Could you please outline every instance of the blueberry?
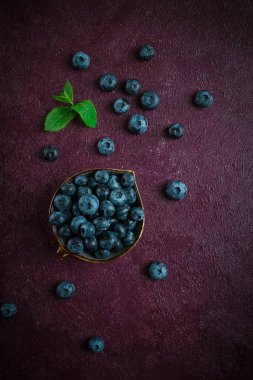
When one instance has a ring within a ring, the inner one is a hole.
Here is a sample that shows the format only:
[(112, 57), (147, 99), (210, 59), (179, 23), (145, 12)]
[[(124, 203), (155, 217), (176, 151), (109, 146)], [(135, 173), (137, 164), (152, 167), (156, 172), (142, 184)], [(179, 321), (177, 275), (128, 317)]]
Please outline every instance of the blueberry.
[(137, 195), (135, 191), (132, 187), (129, 187), (124, 189), (127, 197), (127, 203), (129, 204), (133, 204), (135, 203), (137, 199)]
[(107, 249), (103, 249), (99, 248), (101, 249), (96, 250), (94, 254), (96, 258), (101, 259), (105, 259), (109, 257), (110, 255), (110, 251), (106, 250)]
[(101, 90), (106, 91), (112, 91), (116, 88), (118, 84), (118, 80), (117, 77), (112, 74), (105, 74), (100, 78), (100, 82), (99, 82)]
[(96, 170), (95, 177), (94, 175), (96, 181), (101, 184), (105, 184), (107, 183), (109, 178), (109, 174), (107, 170), (98, 170), (97, 172)]
[(151, 110), (156, 109), (160, 102), (160, 99), (158, 95), (155, 91), (147, 91), (143, 93), (141, 97), (141, 103), (144, 109)]
[(135, 207), (131, 209), (130, 215), (132, 220), (136, 221), (140, 221), (144, 219), (145, 213), (144, 215), (144, 210), (140, 207)]
[(175, 124), (173, 124), (168, 127), (167, 130), (168, 135), (173, 138), (181, 138), (184, 134), (184, 127), (181, 125), (177, 123)]
[(76, 176), (74, 180), (75, 184), (79, 186), (81, 185), (82, 186), (87, 184), (88, 183), (88, 179), (87, 175), (82, 174), (77, 176)]
[(146, 45), (142, 47), (141, 47), (139, 51), (139, 58), (143, 61), (148, 61), (154, 58), (154, 57), (156, 53), (155, 48), (150, 45)]
[(128, 129), (133, 133), (137, 134), (141, 134), (145, 133), (148, 129), (148, 122), (146, 118), (143, 115), (139, 114), (135, 114), (133, 115), (132, 115), (128, 123)]
[(80, 198), (78, 203), (80, 211), (84, 214), (87, 215), (91, 215), (96, 213), (99, 207), (99, 202), (98, 198), (94, 195), (85, 195)]
[(113, 174), (111, 175), (110, 176), (107, 184), (111, 191), (112, 190), (121, 188), (121, 185), (119, 177), (116, 175)]
[(132, 187), (134, 185), (135, 181), (134, 175), (131, 173), (124, 173), (121, 179), (122, 186), (125, 187)]
[(89, 67), (90, 63), (90, 56), (83, 52), (78, 52), (76, 53), (75, 53), (72, 59), (72, 63), (74, 68), (79, 69), (87, 69)]
[(53, 203), (56, 208), (60, 211), (64, 211), (68, 210), (71, 206), (71, 198), (68, 196), (64, 194), (59, 194), (55, 196)]
[(125, 83), (125, 91), (130, 95), (136, 95), (140, 93), (141, 89), (141, 85), (139, 81), (135, 79), (128, 79)]
[(133, 232), (129, 230), (128, 230), (125, 236), (122, 240), (122, 241), (125, 246), (129, 246), (133, 244), (135, 240), (135, 236)]
[(125, 191), (122, 189), (115, 189), (111, 191), (109, 199), (115, 206), (121, 206), (126, 203), (127, 199), (127, 197)]
[(100, 206), (99, 211), (102, 216), (108, 218), (114, 215), (115, 211), (115, 207), (114, 206), (110, 201), (106, 200), (100, 203)]
[(124, 205), (116, 207), (115, 210), (115, 218), (120, 219), (118, 220), (123, 220), (127, 219), (129, 210), (130, 210), (130, 206), (128, 204), (124, 204)]
[(73, 297), (75, 293), (75, 285), (72, 283), (65, 281), (61, 281), (63, 282), (58, 283), (56, 289), (56, 293), (59, 298), (64, 299), (69, 299)]
[(127, 99), (123, 98), (116, 99), (113, 105), (113, 108), (116, 113), (121, 114), (128, 112), (130, 108), (130, 105)]
[(89, 186), (92, 190), (96, 188), (95, 187), (99, 184), (98, 183), (94, 178), (95, 177), (90, 177), (88, 181), (88, 188)]
[(109, 231), (107, 231), (100, 235), (99, 240), (99, 246), (104, 249), (108, 250), (112, 249), (116, 241), (116, 236), (113, 232)]
[(80, 233), (82, 237), (87, 238), (88, 238), (94, 235), (95, 233), (95, 228), (93, 224), (94, 223), (88, 222), (86, 222), (82, 224), (80, 228)]
[(56, 147), (52, 146), (48, 146), (44, 148), (42, 153), (43, 157), (46, 161), (52, 162), (57, 160), (59, 155), (59, 153)]
[(74, 217), (71, 221), (70, 226), (71, 231), (75, 234), (77, 234), (81, 231), (80, 230), (81, 225), (87, 221), (85, 217), (83, 216), (78, 216)]
[(66, 195), (71, 197), (72, 196), (75, 194), (76, 190), (76, 186), (72, 183), (66, 183), (61, 186), (60, 191)]
[(137, 221), (134, 221), (130, 219), (125, 220), (122, 224), (123, 224), (123, 226), (127, 229), (125, 230), (129, 230), (131, 231), (136, 227)]
[(79, 197), (79, 198), (84, 195), (87, 195), (92, 194), (92, 189), (90, 187), (86, 186), (77, 186), (77, 190), (76, 191), (77, 197)]
[(119, 239), (117, 239), (115, 243), (113, 248), (113, 252), (118, 253), (123, 251), (124, 247), (121, 240)]
[(96, 231), (100, 232), (101, 231), (108, 230), (111, 224), (111, 223), (110, 219), (105, 217), (98, 217), (93, 220), (93, 223), (95, 227)]
[(67, 238), (71, 237), (72, 233), (70, 228), (67, 224), (62, 226), (58, 229), (57, 233), (60, 237)]
[(68, 219), (68, 215), (62, 212), (56, 211), (54, 212), (52, 212), (49, 218), (50, 223), (56, 226), (59, 226), (65, 223)]
[(187, 192), (187, 187), (182, 181), (178, 180), (175, 180), (168, 183), (166, 189), (166, 193), (169, 198), (173, 200), (181, 200), (186, 196)]
[(10, 318), (14, 315), (16, 314), (17, 310), (16, 306), (13, 304), (8, 303), (4, 303), (0, 308), (0, 312), (3, 317), (6, 318)]
[(115, 150), (115, 146), (114, 142), (111, 138), (107, 137), (105, 137), (99, 141), (97, 146), (98, 146), (99, 153), (106, 155), (108, 155), (113, 154)]
[(161, 262), (156, 261), (152, 263), (151, 264), (148, 269), (148, 276), (155, 280), (161, 280), (168, 276), (168, 270), (165, 264)]
[(94, 352), (96, 353), (101, 352), (104, 350), (105, 346), (103, 339), (99, 337), (91, 337), (88, 343), (88, 347), (89, 351)]
[(202, 91), (198, 91), (195, 95), (195, 97), (194, 101), (196, 105), (197, 106), (203, 108), (208, 108), (212, 105), (213, 101), (213, 96), (209, 91), (203, 90)]
[(82, 239), (81, 239), (77, 237), (73, 237), (75, 238), (70, 238), (67, 243), (67, 247), (68, 251), (75, 254), (82, 255), (84, 251), (84, 247)]
[(112, 226), (112, 230), (117, 237), (120, 238), (121, 238), (125, 237), (126, 233), (126, 229), (121, 223), (117, 223)]
[(85, 237), (84, 242), (86, 249), (87, 247), (87, 250), (92, 252), (97, 250), (98, 248), (98, 244), (97, 240), (95, 236), (90, 236), (92, 237), (86, 238)]
[(74, 203), (73, 204), (71, 210), (72, 214), (75, 216), (80, 216), (81, 214), (80, 210), (79, 209), (78, 203), (76, 202)]
[(103, 201), (104, 200), (108, 199), (110, 192), (110, 190), (108, 186), (106, 185), (98, 185), (95, 190), (97, 196), (99, 200)]

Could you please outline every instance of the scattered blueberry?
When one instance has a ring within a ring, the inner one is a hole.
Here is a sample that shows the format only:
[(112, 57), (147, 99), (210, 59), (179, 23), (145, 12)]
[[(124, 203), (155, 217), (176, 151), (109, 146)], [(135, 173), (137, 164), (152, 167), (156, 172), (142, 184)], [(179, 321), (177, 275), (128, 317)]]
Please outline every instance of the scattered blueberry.
[(126, 229), (121, 223), (117, 223), (112, 226), (112, 230), (117, 237), (121, 239), (122, 238), (126, 235)]
[(109, 231), (107, 231), (100, 235), (99, 240), (99, 246), (104, 249), (108, 250), (112, 249), (117, 239), (116, 240), (116, 236), (113, 232)]
[(0, 312), (3, 317), (6, 318), (10, 318), (14, 315), (16, 314), (17, 310), (16, 306), (13, 304), (8, 303), (4, 303), (0, 308)]
[(115, 207), (114, 206), (110, 201), (106, 200), (100, 203), (99, 211), (102, 216), (108, 218), (109, 218), (114, 215), (115, 211)]
[(99, 207), (99, 202), (98, 198), (94, 195), (93, 194), (91, 195), (85, 195), (80, 198), (78, 203), (80, 211), (84, 214), (87, 215), (91, 215), (96, 213)]
[(97, 232), (108, 230), (111, 224), (111, 223), (110, 219), (105, 217), (98, 217), (93, 220), (93, 223), (95, 227), (96, 231), (99, 231)]
[(105, 346), (103, 339), (99, 337), (91, 337), (88, 343), (88, 347), (89, 351), (97, 353), (102, 352), (104, 350)]
[(63, 282), (58, 283), (56, 289), (56, 293), (59, 298), (64, 299), (69, 299), (73, 297), (75, 293), (75, 285), (72, 283), (65, 281), (61, 281)]
[(68, 215), (62, 212), (58, 211), (53, 211), (55, 212), (52, 212), (49, 218), (50, 223), (56, 226), (59, 226), (65, 223), (68, 219)]
[(113, 174), (111, 175), (110, 176), (107, 184), (110, 189), (110, 190), (117, 189), (121, 188), (121, 185), (119, 177)]
[(70, 238), (72, 234), (72, 232), (69, 226), (67, 224), (62, 226), (58, 229), (58, 231), (57, 232), (60, 237), (66, 238)]
[(92, 189), (90, 187), (86, 186), (77, 186), (76, 192), (77, 196), (78, 197), (80, 198), (81, 196), (86, 195), (92, 194)]
[(100, 86), (101, 90), (106, 91), (112, 91), (116, 88), (118, 84), (118, 80), (117, 77), (112, 74), (104, 74), (100, 79)]
[(145, 213), (144, 215), (144, 210), (142, 208), (138, 207), (135, 207), (131, 209), (131, 213), (130, 214), (132, 220), (136, 221), (140, 221), (144, 219)]
[(125, 187), (132, 187), (134, 185), (135, 181), (134, 175), (131, 173), (124, 173), (121, 179), (122, 186)]
[(71, 221), (70, 226), (71, 231), (75, 234), (78, 234), (80, 232), (80, 228), (82, 224), (86, 222), (86, 218), (83, 216), (78, 216), (74, 217)]
[(101, 249), (96, 250), (94, 255), (95, 255), (96, 258), (101, 259), (107, 259), (110, 255), (110, 251), (109, 251), (105, 249), (99, 248)]
[(142, 47), (141, 47), (139, 51), (139, 58), (143, 61), (148, 61), (154, 58), (154, 57), (156, 53), (154, 47), (153, 47), (150, 45), (146, 45)]
[(108, 186), (106, 185), (98, 185), (95, 190), (96, 195), (98, 199), (102, 201), (108, 199), (110, 192), (110, 190)]
[(196, 106), (203, 108), (208, 108), (212, 105), (213, 101), (213, 96), (209, 91), (203, 90), (202, 91), (198, 91), (195, 96), (195, 102)]
[(110, 192), (109, 200), (116, 206), (122, 206), (127, 201), (127, 197), (125, 191), (122, 189), (115, 189)]
[(84, 247), (82, 239), (81, 239), (77, 237), (73, 237), (75, 238), (70, 238), (67, 243), (67, 248), (71, 253), (81, 255), (84, 253)]
[(87, 247), (87, 250), (92, 252), (97, 250), (98, 248), (98, 244), (97, 240), (95, 236), (90, 236), (92, 237), (86, 238), (85, 237), (84, 242), (86, 249)]
[(181, 125), (177, 123), (173, 124), (168, 127), (167, 128), (167, 132), (170, 137), (175, 138), (181, 138), (184, 134), (184, 127)]
[(146, 118), (143, 115), (139, 114), (135, 114), (133, 115), (132, 115), (128, 123), (128, 129), (133, 133), (138, 134), (142, 134), (146, 132), (148, 128), (148, 122)]
[(72, 58), (72, 63), (74, 68), (79, 69), (87, 69), (89, 67), (90, 63), (90, 56), (83, 52), (77, 52), (77, 54), (76, 52)]
[(116, 113), (121, 114), (128, 112), (130, 108), (130, 105), (127, 99), (121, 98), (120, 98), (114, 101), (113, 108)]
[(186, 196), (187, 192), (187, 187), (182, 181), (178, 180), (175, 180), (168, 183), (166, 189), (166, 193), (169, 198), (173, 200), (181, 200)]
[(149, 277), (150, 277), (155, 280), (161, 280), (168, 276), (168, 270), (165, 264), (161, 262), (155, 261), (149, 266), (148, 271)]
[(136, 95), (140, 93), (141, 89), (141, 85), (139, 81), (135, 79), (128, 79), (125, 83), (125, 91), (130, 95)]
[(71, 197), (75, 194), (76, 190), (76, 186), (72, 183), (67, 183), (63, 184), (60, 188), (60, 191), (66, 195)]
[(95, 236), (95, 228), (93, 224), (94, 223), (88, 222), (86, 222), (82, 224), (80, 228), (80, 233), (83, 238), (88, 238), (93, 236), (94, 234)]
[(108, 155), (113, 154), (115, 150), (115, 146), (114, 142), (111, 138), (107, 137), (106, 137), (102, 139), (98, 142), (98, 149), (101, 154)]
[(135, 236), (133, 232), (129, 230), (128, 230), (125, 236), (122, 240), (123, 244), (126, 246), (132, 245), (133, 244), (135, 240)]
[(109, 178), (109, 174), (107, 170), (98, 170), (97, 172), (96, 170), (95, 177), (94, 175), (96, 181), (101, 184), (105, 184), (107, 183)]
[(88, 179), (87, 175), (82, 174), (77, 176), (76, 176), (74, 180), (75, 184), (79, 186), (81, 185), (82, 186), (87, 184), (88, 183)]
[(160, 102), (160, 99), (158, 95), (155, 91), (147, 91), (143, 93), (141, 97), (141, 103), (144, 109), (151, 110), (156, 109)]
[(59, 153), (56, 147), (52, 146), (48, 146), (44, 148), (42, 154), (43, 154), (43, 158), (47, 161), (52, 162), (57, 160), (59, 155)]

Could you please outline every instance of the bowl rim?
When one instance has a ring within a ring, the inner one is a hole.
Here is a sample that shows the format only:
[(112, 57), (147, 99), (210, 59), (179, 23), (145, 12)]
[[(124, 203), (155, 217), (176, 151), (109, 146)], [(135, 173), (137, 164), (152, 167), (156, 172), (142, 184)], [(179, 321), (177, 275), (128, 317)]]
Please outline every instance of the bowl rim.
[[(124, 256), (132, 250), (139, 241), (143, 233), (145, 221), (145, 217), (141, 222), (141, 226), (140, 231), (138, 237), (134, 243), (124, 250), (121, 254), (111, 257), (107, 259), (92, 259), (75, 254), (68, 251), (63, 245), (59, 237), (55, 231), (54, 232), (53, 226), (49, 223), (50, 227), (55, 238), (59, 245), (59, 247), (57, 251), (57, 255), (62, 259), (68, 256), (73, 256), (83, 261), (96, 264), (105, 263), (109, 263), (115, 260)], [(105, 168), (94, 168), (90, 169), (86, 169), (79, 172), (69, 177), (60, 184), (54, 193), (51, 200), (49, 208), (49, 217), (51, 214), (51, 207), (52, 209), (54, 199), (63, 183), (66, 183), (72, 181), (72, 179), (79, 175), (100, 170), (107, 170), (112, 172), (121, 173), (130, 173), (134, 175), (135, 182), (134, 186), (136, 191), (137, 197), (142, 208), (144, 209), (143, 203), (139, 191), (138, 186), (136, 182), (136, 176), (134, 170), (123, 169)]]

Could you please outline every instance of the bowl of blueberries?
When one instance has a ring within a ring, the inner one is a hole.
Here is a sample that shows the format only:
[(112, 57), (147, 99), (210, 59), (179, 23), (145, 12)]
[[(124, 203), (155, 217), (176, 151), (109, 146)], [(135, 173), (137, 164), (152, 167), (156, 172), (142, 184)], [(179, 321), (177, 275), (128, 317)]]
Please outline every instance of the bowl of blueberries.
[(134, 172), (130, 170), (104, 169), (92, 169), (83, 171), (72, 176), (59, 186), (52, 199), (49, 210), (49, 221), (59, 245), (58, 254), (61, 258), (71, 255), (88, 262), (98, 263), (111, 261), (128, 253), (138, 242), (142, 234), (144, 227), (144, 211), (142, 202), (136, 182)]

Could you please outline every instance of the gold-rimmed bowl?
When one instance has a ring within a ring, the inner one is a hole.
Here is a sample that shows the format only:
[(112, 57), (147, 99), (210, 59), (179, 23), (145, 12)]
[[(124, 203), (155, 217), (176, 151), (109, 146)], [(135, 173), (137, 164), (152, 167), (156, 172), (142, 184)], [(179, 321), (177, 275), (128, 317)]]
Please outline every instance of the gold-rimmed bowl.
[[(140, 220), (137, 224), (133, 231), (136, 237), (135, 242), (131, 245), (126, 247), (120, 252), (116, 254), (112, 254), (106, 259), (98, 259), (88, 252), (84, 252), (83, 255), (74, 254), (68, 251), (63, 240), (57, 233), (57, 227), (53, 225), (50, 225), (53, 231), (54, 236), (59, 245), (57, 252), (58, 256), (62, 259), (68, 256), (73, 256), (81, 260), (92, 263), (101, 263), (110, 262), (129, 253), (133, 249), (140, 239), (143, 232), (144, 226), (144, 220)], [(112, 173), (119, 174), (130, 173), (134, 175), (135, 183), (133, 187), (137, 195), (137, 199), (134, 205), (140, 207), (144, 208), (140, 194), (137, 186), (135, 172), (131, 170), (126, 170), (107, 168), (97, 168), (93, 169), (84, 170), (73, 175), (67, 179), (58, 187), (53, 196), (50, 204), (49, 211), (49, 217), (53, 211), (55, 211), (53, 203), (55, 197), (59, 192), (62, 185), (73, 181), (74, 178), (79, 175), (84, 174), (86, 175), (93, 174), (98, 170), (107, 170), (111, 175)]]

